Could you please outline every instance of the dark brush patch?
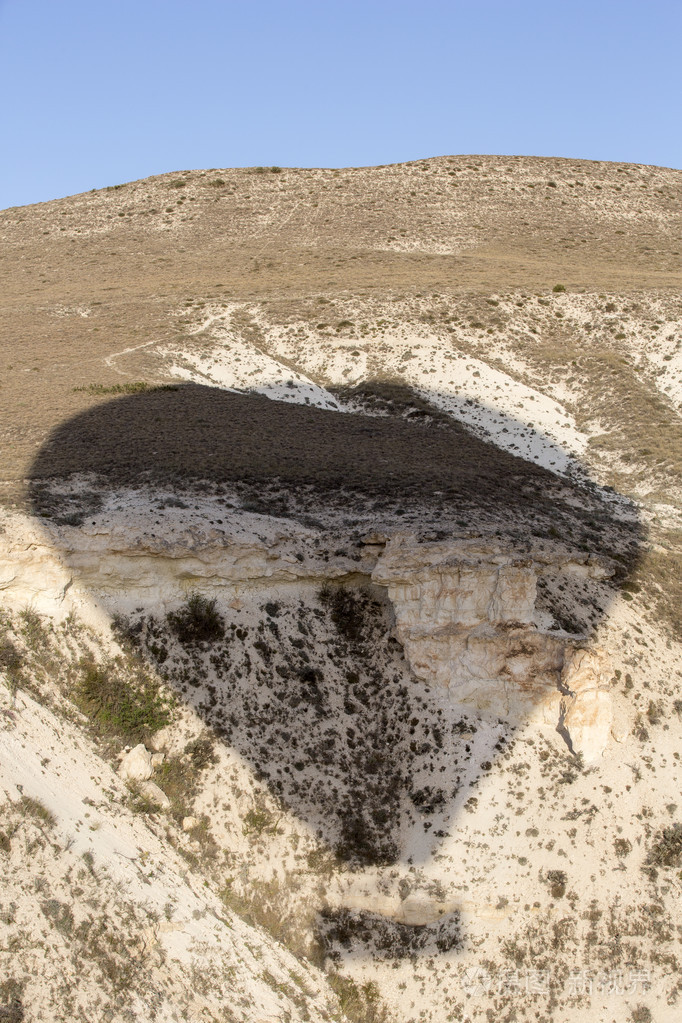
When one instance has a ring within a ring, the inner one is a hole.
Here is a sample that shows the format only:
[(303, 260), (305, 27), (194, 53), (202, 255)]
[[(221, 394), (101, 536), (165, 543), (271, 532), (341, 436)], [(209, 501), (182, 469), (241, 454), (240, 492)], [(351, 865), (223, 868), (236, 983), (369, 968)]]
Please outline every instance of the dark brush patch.
[(318, 920), (317, 938), (326, 955), (333, 960), (339, 960), (344, 952), (353, 951), (354, 955), (363, 954), (374, 959), (390, 960), (423, 957), (446, 953), (461, 947), (461, 926), (459, 913), (452, 913), (431, 925), (408, 925), (372, 912), (355, 912), (345, 909), (323, 911)]

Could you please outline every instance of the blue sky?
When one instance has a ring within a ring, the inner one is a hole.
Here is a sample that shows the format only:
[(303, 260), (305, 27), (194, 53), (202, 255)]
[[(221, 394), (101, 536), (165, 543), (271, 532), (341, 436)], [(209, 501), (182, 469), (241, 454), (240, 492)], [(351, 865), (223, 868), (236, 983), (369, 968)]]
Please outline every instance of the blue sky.
[(381, 164), (445, 154), (529, 154), (626, 161), (682, 167), (682, 3), (678, 0), (576, 0), (560, 4), (493, 0), (304, 2), (192, 0), (0, 0), (0, 208), (40, 201), (171, 170), (252, 165), (329, 166)]

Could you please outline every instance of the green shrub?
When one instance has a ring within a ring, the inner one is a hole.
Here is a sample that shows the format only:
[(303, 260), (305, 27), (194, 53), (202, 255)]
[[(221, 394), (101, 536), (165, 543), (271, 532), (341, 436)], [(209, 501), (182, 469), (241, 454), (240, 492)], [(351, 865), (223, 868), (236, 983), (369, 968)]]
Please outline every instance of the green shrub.
[(251, 834), (259, 836), (264, 833), (267, 834), (277, 834), (277, 828), (278, 820), (271, 811), (264, 807), (257, 807), (249, 810), (245, 815), (243, 821), (242, 832), (245, 837)]
[(108, 736), (118, 736), (132, 744), (143, 742), (169, 722), (170, 716), (167, 702), (162, 696), (158, 682), (141, 673), (134, 681), (124, 676), (119, 666), (112, 662), (100, 664), (91, 659), (82, 658), (79, 665), (80, 677), (74, 691), (75, 702), (79, 708), (91, 721), (100, 734)]
[(175, 612), (170, 612), (167, 616), (167, 622), (170, 628), (184, 646), (194, 646), (204, 642), (212, 642), (222, 639), (225, 633), (225, 625), (223, 619), (217, 610), (217, 603), (215, 598), (209, 599), (199, 594), (195, 593), (189, 596), (185, 605)]
[(561, 293), (566, 291), (566, 289), (565, 285), (561, 284), (555, 284), (552, 290), (555, 293)]
[(10, 640), (4, 639), (0, 639), (0, 670), (6, 674), (9, 684), (10, 690), (14, 692), (21, 679), (21, 672), (23, 661), (23, 657)]
[(214, 739), (210, 736), (201, 736), (187, 743), (184, 749), (184, 753), (188, 755), (194, 768), (198, 770), (202, 770), (216, 763), (218, 759), (214, 747)]

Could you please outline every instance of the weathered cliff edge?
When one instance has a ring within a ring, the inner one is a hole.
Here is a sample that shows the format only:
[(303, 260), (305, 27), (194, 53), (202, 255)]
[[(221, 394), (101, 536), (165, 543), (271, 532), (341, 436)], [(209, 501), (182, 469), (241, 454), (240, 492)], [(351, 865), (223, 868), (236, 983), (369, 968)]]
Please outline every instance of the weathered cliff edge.
[(147, 512), (130, 508), (122, 522), (95, 521), (84, 527), (55, 526), (22, 516), (5, 516), (0, 534), (0, 598), (8, 607), (30, 607), (59, 618), (73, 612), (107, 632), (111, 614), (144, 610), (156, 613), (178, 605), (190, 591), (214, 597), (227, 608), (246, 591), (261, 588), (315, 588), (326, 582), (381, 587), (391, 603), (395, 618), (395, 632), (416, 678), (432, 686), (447, 687), (452, 700), (478, 715), (519, 724), (527, 721), (558, 728), (573, 751), (589, 761), (602, 755), (611, 729), (610, 665), (606, 654), (582, 636), (570, 635), (536, 606), (538, 578), (566, 575), (603, 580), (613, 573), (607, 561), (579, 552), (555, 552), (530, 548), (520, 553), (501, 542), (477, 539), (423, 540), (407, 533), (367, 536), (360, 540), (322, 534), (287, 521), (242, 514), (231, 521), (185, 516), (160, 522)]
[(612, 707), (608, 687), (611, 671), (607, 655), (598, 648), (589, 648), (586, 639), (568, 635), (536, 610), (537, 583), (539, 576), (573, 574), (595, 579), (606, 579), (613, 571), (604, 560), (578, 553), (550, 555), (538, 551), (520, 556), (503, 546), (472, 541), (421, 544), (408, 537), (396, 537), (388, 543), (372, 574), (373, 581), (386, 586), (396, 617), (396, 634), (404, 648), (414, 674), (427, 683), (448, 687), (454, 701), (467, 705), (479, 713), (519, 723), (528, 720), (554, 725), (562, 732), (573, 750), (588, 760), (598, 757), (606, 746), (612, 722)]

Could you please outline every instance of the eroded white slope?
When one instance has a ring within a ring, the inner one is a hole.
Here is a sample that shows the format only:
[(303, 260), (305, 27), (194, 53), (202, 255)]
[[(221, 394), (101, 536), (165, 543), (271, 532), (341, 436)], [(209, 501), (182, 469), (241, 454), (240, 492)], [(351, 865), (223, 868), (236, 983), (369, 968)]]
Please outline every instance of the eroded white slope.
[(332, 395), (293, 365), (287, 365), (253, 343), (242, 338), (231, 326), (231, 312), (211, 312), (191, 333), (192, 341), (190, 345), (169, 345), (159, 347), (159, 354), (168, 360), (167, 369), (174, 378), (239, 391), (247, 390), (266, 395), (274, 400), (292, 402), (339, 410), (339, 405)]
[(213, 310), (192, 333), (192, 342), (159, 347), (159, 353), (166, 361), (166, 370), (175, 378), (237, 390), (252, 390), (277, 400), (297, 402), (340, 411), (344, 406), (319, 381), (334, 386), (354, 385), (373, 378), (397, 380), (414, 389), (435, 406), (504, 449), (561, 474), (569, 470), (584, 449), (588, 438), (579, 431), (572, 416), (557, 400), (474, 357), (447, 350), (440, 336), (415, 330), (414, 326), (382, 336), (381, 352), (354, 341), (329, 337), (300, 324), (295, 330), (269, 326), (260, 315), (259, 324), (264, 337), (263, 348), (243, 339), (230, 324), (232, 312)]
[[(77, 727), (21, 691), (14, 697), (0, 684), (0, 798), (4, 836), (0, 903), (9, 908), (0, 921), (0, 978), (20, 985), (26, 1022), (64, 1019), (64, 1012), (119, 1021), (131, 1018), (224, 1020), (254, 1021), (264, 1019), (329, 1020), (336, 1004), (321, 975), (227, 909), (202, 878), (193, 874), (172, 847), (167, 826), (154, 829), (127, 807), (128, 789)], [(292, 975), (300, 979), (305, 991), (292, 994)]]

